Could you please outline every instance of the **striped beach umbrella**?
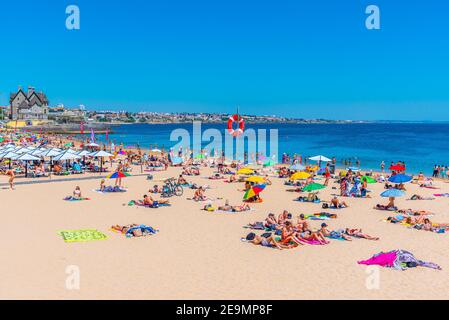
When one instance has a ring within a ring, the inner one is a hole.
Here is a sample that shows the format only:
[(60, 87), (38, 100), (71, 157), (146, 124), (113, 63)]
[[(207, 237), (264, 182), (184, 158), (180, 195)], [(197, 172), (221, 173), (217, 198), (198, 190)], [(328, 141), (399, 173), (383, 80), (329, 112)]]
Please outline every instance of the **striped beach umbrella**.
[(264, 190), (266, 185), (262, 184), (260, 184), (252, 187), (248, 190), (246, 192), (244, 195), (243, 200), (246, 200), (251, 198), (259, 194)]
[(117, 172), (117, 171), (113, 173), (106, 177), (109, 179), (112, 179), (128, 177), (131, 175), (125, 172)]

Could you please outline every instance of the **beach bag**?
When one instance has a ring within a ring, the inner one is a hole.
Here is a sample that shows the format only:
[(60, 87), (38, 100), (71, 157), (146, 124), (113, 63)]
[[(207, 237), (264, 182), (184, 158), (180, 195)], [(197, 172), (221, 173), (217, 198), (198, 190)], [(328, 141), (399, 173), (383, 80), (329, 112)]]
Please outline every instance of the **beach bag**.
[(322, 206), (323, 209), (328, 209), (329, 207), (330, 206), (326, 203), (323, 203)]
[(147, 175), (147, 180), (153, 180), (153, 175), (149, 174), (151, 175)]

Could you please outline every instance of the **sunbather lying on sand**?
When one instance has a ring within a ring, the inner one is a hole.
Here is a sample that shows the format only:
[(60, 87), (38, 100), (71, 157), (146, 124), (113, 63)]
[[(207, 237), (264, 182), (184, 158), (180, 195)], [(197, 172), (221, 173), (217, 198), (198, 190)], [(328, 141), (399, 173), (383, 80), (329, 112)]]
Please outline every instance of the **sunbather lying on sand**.
[(147, 235), (154, 234), (157, 232), (152, 227), (144, 225), (132, 224), (131, 224), (123, 226), (117, 225), (111, 227), (112, 229), (120, 232), (128, 236), (139, 237), (145, 236)]
[(395, 198), (394, 197), (390, 197), (387, 205), (376, 204), (376, 207), (375, 205), (374, 209), (381, 210), (397, 210), (397, 208), (394, 203)]
[(142, 201), (139, 200), (134, 202), (145, 206), (149, 206), (152, 207), (157, 206), (160, 204), (169, 204), (169, 200), (167, 199), (162, 199), (156, 200), (151, 197), (152, 196), (144, 195)]
[(237, 212), (248, 211), (251, 209), (249, 205), (245, 203), (239, 206), (230, 206), (227, 200), (224, 206), (220, 206), (219, 205), (218, 210), (232, 212)]
[(354, 229), (346, 228), (345, 231), (346, 234), (357, 238), (361, 238), (369, 240), (379, 240), (379, 238), (378, 237), (374, 237), (364, 233), (362, 233), (362, 229), (357, 229), (359, 228)]
[(436, 198), (430, 197), (423, 197), (419, 195), (414, 194), (414, 196), (413, 194), (409, 200), (433, 200)]
[(322, 223), (321, 225), (320, 232), (324, 237), (328, 237), (334, 239), (339, 239), (341, 238), (348, 241), (352, 241), (351, 237), (345, 234), (345, 230), (340, 229), (331, 231), (327, 229), (327, 225), (328, 226), (326, 223)]
[(429, 211), (423, 210), (417, 210), (409, 209), (403, 210), (405, 209), (399, 209), (401, 210), (397, 210), (397, 212), (403, 214), (411, 216), (422, 216), (433, 215), (433, 213)]
[(208, 178), (212, 180), (217, 180), (224, 179), (225, 177), (220, 175), (220, 174), (217, 173), (213, 175)]
[(250, 233), (246, 236), (245, 240), (256, 245), (260, 245), (266, 247), (276, 248), (281, 250), (284, 249), (289, 249), (295, 247), (294, 245), (288, 244), (279, 243), (275, 240), (273, 236), (271, 236), (267, 238), (260, 236), (259, 236), (254, 233)]

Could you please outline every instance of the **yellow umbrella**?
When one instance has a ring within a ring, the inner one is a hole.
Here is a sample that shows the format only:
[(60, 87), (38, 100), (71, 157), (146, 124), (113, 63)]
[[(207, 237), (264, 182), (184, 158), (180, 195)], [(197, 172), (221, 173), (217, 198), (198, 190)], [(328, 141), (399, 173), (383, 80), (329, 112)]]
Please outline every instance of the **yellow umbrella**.
[(238, 169), (237, 174), (243, 174), (247, 175), (255, 173), (254, 172), (254, 170), (247, 168), (243, 168), (239, 170)]
[(346, 175), (347, 173), (347, 171), (346, 170), (342, 170), (341, 172), (340, 170), (339, 176), (342, 177)]
[(309, 173), (305, 172), (297, 172), (293, 174), (290, 178), (290, 180), (300, 180), (309, 178), (311, 175)]
[(246, 179), (247, 182), (253, 182), (259, 184), (266, 182), (264, 181), (266, 180), (262, 177), (258, 176), (253, 176)]

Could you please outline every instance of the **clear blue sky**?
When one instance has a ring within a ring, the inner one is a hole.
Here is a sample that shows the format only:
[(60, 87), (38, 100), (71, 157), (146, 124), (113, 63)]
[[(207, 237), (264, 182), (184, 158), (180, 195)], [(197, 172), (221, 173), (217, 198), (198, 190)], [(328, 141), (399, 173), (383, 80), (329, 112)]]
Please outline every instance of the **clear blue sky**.
[[(90, 108), (165, 111), (192, 111), (233, 112), (238, 104), (245, 113), (282, 115), (307, 118), (449, 120), (449, 2), (440, 0), (269, 0), (128, 0), (124, 1), (100, 0), (22, 0), (18, 1), (2, 1), (0, 12), (1, 47), (0, 58), (0, 105), (7, 105), (9, 93), (19, 85), (45, 90), (52, 104), (61, 102), (69, 106), (83, 104)], [(381, 8), (381, 31), (370, 31), (365, 28), (365, 7), (374, 3)], [(65, 7), (70, 4), (77, 4), (81, 12), (81, 31), (68, 31), (65, 27)]]

